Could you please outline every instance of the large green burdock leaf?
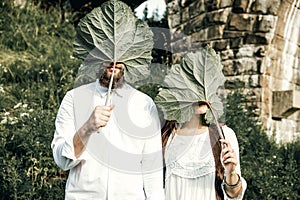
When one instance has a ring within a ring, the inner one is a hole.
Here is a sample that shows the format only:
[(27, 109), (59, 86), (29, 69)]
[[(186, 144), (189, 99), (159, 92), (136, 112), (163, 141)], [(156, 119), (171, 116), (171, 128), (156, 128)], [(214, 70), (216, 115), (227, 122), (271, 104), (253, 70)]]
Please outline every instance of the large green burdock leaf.
[(225, 80), (222, 70), (222, 66), (219, 58), (211, 47), (205, 47), (194, 53), (189, 53), (183, 58), (181, 63), (173, 65), (169, 73), (165, 79), (165, 88), (161, 90), (155, 99), (157, 106), (163, 111), (165, 120), (174, 120), (181, 124), (190, 120), (194, 113), (193, 104), (199, 102), (208, 102), (211, 109), (207, 112), (207, 117), (210, 122), (213, 122), (212, 111), (219, 118), (223, 113), (223, 105), (216, 91), (224, 84)]
[(87, 76), (91, 79), (97, 79), (96, 74), (102, 71), (101, 62), (122, 62), (126, 64), (126, 67), (124, 77), (127, 82), (132, 83), (145, 78), (149, 75), (149, 68), (152, 58), (151, 53), (153, 46), (153, 34), (152, 32), (146, 23), (136, 18), (130, 7), (118, 0), (111, 0), (104, 3), (99, 7), (93, 10), (83, 18), (80, 21), (76, 30), (77, 32), (77, 36), (74, 43), (74, 49), (73, 53), (75, 57), (85, 60), (84, 61), (79, 70), (79, 76)]

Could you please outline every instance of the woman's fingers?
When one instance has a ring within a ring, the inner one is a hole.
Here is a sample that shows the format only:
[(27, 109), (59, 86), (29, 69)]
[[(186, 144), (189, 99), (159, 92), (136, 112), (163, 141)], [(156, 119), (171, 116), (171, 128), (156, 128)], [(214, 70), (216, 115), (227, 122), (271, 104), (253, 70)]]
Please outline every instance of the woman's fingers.
[(228, 171), (234, 171), (234, 169), (237, 163), (237, 158), (236, 153), (232, 147), (231, 146), (229, 141), (225, 139), (220, 139), (221, 144), (222, 148), (221, 155), (221, 160), (227, 172)]

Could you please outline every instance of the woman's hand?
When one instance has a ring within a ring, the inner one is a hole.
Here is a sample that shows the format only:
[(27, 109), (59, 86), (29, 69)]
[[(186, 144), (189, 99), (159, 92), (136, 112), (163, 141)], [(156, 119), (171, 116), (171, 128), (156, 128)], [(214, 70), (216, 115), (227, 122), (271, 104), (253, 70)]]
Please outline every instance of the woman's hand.
[(225, 169), (225, 173), (227, 174), (231, 174), (231, 173), (235, 172), (235, 168), (237, 164), (238, 161), (237, 160), (236, 152), (234, 150), (231, 146), (229, 141), (225, 139), (220, 139), (222, 149), (221, 154), (221, 161)]
[(221, 160), (222, 164), (224, 167), (225, 171), (225, 175), (224, 179), (225, 183), (225, 188), (227, 195), (233, 198), (237, 197), (240, 194), (242, 186), (241, 181), (240, 175), (237, 174), (235, 170), (238, 161), (236, 152), (234, 150), (231, 146), (229, 141), (225, 139), (220, 139), (222, 149), (221, 154)]

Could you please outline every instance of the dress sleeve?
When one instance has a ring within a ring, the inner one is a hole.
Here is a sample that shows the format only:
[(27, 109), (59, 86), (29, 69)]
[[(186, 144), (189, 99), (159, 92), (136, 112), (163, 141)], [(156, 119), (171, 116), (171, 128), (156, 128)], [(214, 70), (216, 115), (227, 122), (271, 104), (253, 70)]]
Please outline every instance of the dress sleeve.
[(230, 198), (226, 193), (224, 188), (226, 184), (222, 183), (222, 188), (224, 195), (224, 199), (227, 200), (242, 200), (245, 193), (247, 187), (247, 183), (245, 179), (242, 177), (241, 172), (240, 160), (239, 149), (238, 141), (235, 133), (232, 129), (226, 126), (223, 126), (224, 136), (225, 134), (225, 139), (229, 141), (232, 147), (236, 153), (238, 162), (236, 166), (236, 172), (240, 175), (242, 183), (242, 192), (235, 198)]
[(74, 123), (74, 116), (73, 109), (72, 92), (67, 92), (60, 106), (55, 122), (55, 130), (54, 137), (52, 141), (51, 146), (55, 163), (63, 170), (68, 170), (74, 167), (83, 159), (82, 156), (78, 158), (75, 157), (73, 142), (73, 138), (76, 131)]
[(164, 195), (163, 182), (163, 160), (162, 153), (161, 132), (160, 125), (158, 116), (157, 111), (154, 104), (151, 108), (151, 117), (157, 124), (156, 129), (151, 137), (146, 139), (144, 145), (143, 151), (142, 166), (143, 179), (145, 195), (147, 200), (160, 200), (165, 199)]

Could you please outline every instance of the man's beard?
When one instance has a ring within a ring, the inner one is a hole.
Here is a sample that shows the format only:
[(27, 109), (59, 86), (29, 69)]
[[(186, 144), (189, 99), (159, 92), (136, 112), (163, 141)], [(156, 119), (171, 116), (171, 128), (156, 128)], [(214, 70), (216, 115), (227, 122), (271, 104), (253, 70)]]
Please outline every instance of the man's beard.
[[(124, 76), (124, 70), (120, 70), (118, 74), (114, 76), (112, 85), (112, 89), (121, 88), (124, 84), (124, 79), (123, 74)], [(109, 85), (111, 76), (108, 76), (108, 74), (107, 70), (105, 70), (100, 77), (100, 82), (101, 86), (108, 88), (109, 88)]]

